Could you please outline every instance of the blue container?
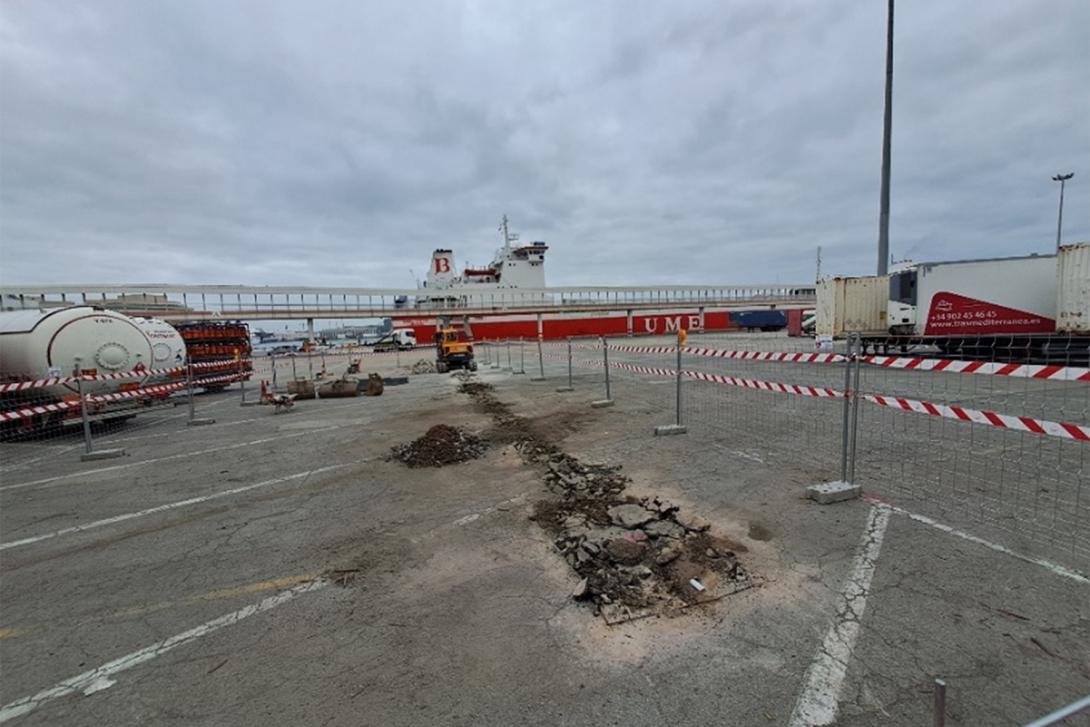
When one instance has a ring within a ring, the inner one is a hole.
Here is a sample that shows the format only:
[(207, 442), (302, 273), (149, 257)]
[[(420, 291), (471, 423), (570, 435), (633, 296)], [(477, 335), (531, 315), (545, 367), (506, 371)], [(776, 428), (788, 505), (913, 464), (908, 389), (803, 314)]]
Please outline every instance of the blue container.
[(784, 329), (788, 323), (784, 311), (772, 310), (731, 312), (731, 322), (740, 328), (749, 330), (776, 331)]

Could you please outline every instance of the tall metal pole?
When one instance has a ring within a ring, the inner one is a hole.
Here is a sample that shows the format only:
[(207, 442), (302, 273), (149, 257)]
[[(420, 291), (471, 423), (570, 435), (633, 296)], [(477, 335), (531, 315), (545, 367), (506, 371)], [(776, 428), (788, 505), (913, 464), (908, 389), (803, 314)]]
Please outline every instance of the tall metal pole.
[(682, 347), (679, 342), (677, 346), (676, 396), (676, 426), (680, 427), (682, 424), (682, 389)]
[(84, 389), (84, 381), (81, 368), (77, 362), (77, 388), (80, 401), (80, 406), (85, 448), (85, 453), (90, 454), (93, 448), (88, 409), (89, 398)]
[(1060, 187), (1059, 208), (1056, 241), (1056, 248), (1058, 252), (1061, 245), (1062, 231), (1062, 215), (1063, 211), (1065, 183), (1074, 176), (1074, 173), (1058, 174), (1052, 177), (1053, 181), (1060, 181)]
[(188, 408), (188, 419), (191, 424), (195, 418), (195, 410), (193, 384), (193, 372), (192, 363), (187, 360), (186, 369), (186, 377)]
[(606, 395), (605, 400), (610, 402), (611, 398), (610, 382), (608, 352), (608, 342), (603, 337), (602, 341), (603, 355), (603, 359), (605, 375), (605, 385)]
[(877, 275), (886, 275), (888, 271), (889, 251), (890, 182), (892, 106), (893, 58), (894, 0), (888, 0), (886, 63), (884, 115), (882, 156), (880, 214)]
[(854, 341), (854, 336), (849, 336), (847, 344), (847, 350), (845, 358), (845, 372), (844, 395), (842, 417), (841, 479), (845, 483), (850, 482), (848, 474), (848, 453), (850, 441), (850, 417), (852, 393), (851, 388), (853, 360), (852, 356)]
[(572, 344), (570, 336), (567, 341), (568, 372), (568, 388), (573, 390), (573, 367)]

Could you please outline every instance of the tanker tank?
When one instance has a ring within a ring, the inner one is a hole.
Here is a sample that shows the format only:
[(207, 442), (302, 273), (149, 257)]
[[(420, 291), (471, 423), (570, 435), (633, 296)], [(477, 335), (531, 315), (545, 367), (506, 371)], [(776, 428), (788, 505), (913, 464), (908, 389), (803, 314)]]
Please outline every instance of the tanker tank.
[[(78, 367), (86, 373), (105, 374), (131, 371), (135, 368), (151, 368), (154, 360), (153, 343), (134, 320), (120, 313), (90, 306), (75, 306), (44, 310), (23, 310), (0, 313), (0, 377), (4, 382), (23, 381), (73, 375)], [(88, 383), (87, 393), (99, 393), (118, 389), (114, 381)], [(76, 384), (68, 384), (54, 393), (61, 396), (76, 393)]]

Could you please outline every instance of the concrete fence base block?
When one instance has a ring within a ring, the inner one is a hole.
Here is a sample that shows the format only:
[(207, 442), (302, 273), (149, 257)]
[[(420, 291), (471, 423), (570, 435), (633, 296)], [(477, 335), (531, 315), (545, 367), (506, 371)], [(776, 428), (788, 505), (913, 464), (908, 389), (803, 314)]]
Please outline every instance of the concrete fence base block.
[(533, 377), (529, 379), (532, 382), (541, 382), (546, 381), (546, 378), (542, 377)]
[(124, 449), (105, 449), (82, 454), (80, 458), (83, 461), (92, 461), (123, 457), (126, 453)]
[(857, 498), (862, 494), (860, 485), (839, 481), (826, 483), (812, 485), (807, 488), (807, 496), (820, 504), (829, 504)]
[(571, 387), (558, 387), (555, 392), (562, 393), (572, 392), (575, 390)]
[(677, 435), (686, 433), (688, 428), (684, 425), (670, 424), (672, 425), (666, 425), (656, 426), (654, 430), (654, 436), (660, 436)]
[(612, 407), (614, 404), (614, 400), (610, 399), (606, 399), (604, 400), (598, 400), (591, 403), (591, 408), (601, 408)]
[(214, 424), (216, 420), (212, 418), (196, 418), (187, 422), (187, 425), (192, 426), (198, 426), (209, 425)]
[(513, 371), (512, 373), (515, 375), (524, 375), (527, 373), (524, 371)]
[(259, 401), (244, 401), (239, 404), (243, 407), (258, 406), (263, 403)]

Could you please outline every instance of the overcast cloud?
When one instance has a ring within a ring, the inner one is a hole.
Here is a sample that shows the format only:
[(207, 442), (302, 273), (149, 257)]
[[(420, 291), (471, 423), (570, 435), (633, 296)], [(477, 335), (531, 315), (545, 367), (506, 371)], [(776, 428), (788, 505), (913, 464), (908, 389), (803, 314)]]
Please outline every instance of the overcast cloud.
[[(878, 217), (885, 2), (438, 2), (196, 2), (6, 0), (0, 6), (0, 240), (4, 283), (143, 282), (411, 286), (436, 246), (454, 247), (458, 262), (486, 263), (499, 241), (495, 226), (505, 211), (524, 238), (550, 242), (549, 284), (739, 283), (813, 280), (815, 248), (823, 245), (826, 273), (872, 273)], [(937, 259), (1047, 252), (1054, 246), (1058, 188), (1051, 175), (1073, 171), (1065, 208), (1065, 240), (1090, 240), (1090, 3), (1078, 0), (973, 3), (921, 0), (898, 5), (895, 62), (891, 248), (896, 258)]]

